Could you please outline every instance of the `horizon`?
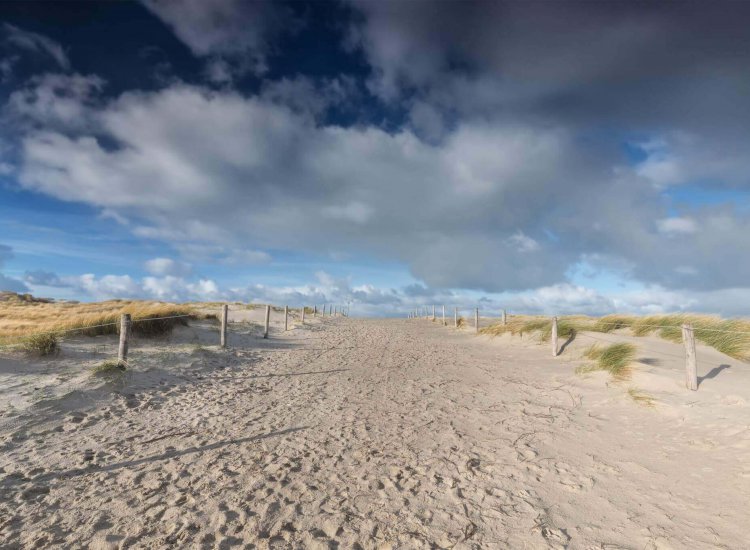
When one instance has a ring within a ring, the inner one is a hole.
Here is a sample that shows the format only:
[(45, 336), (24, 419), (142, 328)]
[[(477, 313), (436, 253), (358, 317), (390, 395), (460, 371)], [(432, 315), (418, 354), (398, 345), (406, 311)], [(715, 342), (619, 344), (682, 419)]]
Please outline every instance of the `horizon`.
[(438, 305), (544, 315), (695, 312), (735, 317), (750, 311), (750, 175), (750, 72), (750, 3), (538, 2), (237, 2), (229, 0), (175, 4), (146, 0), (117, 3), (4, 2), (0, 11), (0, 290), (85, 302), (120, 298), (175, 302), (221, 301), (291, 305), (349, 304), (352, 316), (404, 316), (416, 307)]

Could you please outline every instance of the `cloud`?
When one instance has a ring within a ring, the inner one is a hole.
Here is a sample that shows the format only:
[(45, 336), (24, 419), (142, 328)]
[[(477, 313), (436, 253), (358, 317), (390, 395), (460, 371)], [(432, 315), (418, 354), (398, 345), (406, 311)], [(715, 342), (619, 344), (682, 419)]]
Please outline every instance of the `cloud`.
[[(207, 69), (209, 78), (216, 82), (231, 82), (233, 71), (243, 72), (247, 70), (260, 74), (267, 70), (266, 57), (276, 37), (283, 31), (291, 31), (297, 24), (289, 11), (277, 3), (264, 0), (249, 2), (238, 0), (190, 0), (179, 2), (164, 0), (142, 0), (145, 6), (169, 26), (175, 34), (197, 57), (211, 57)], [(233, 66), (218, 57), (233, 59)]]
[(159, 257), (148, 260), (145, 262), (144, 266), (147, 271), (153, 275), (162, 276), (170, 275), (173, 276), (183, 276), (191, 274), (192, 269), (191, 265), (187, 263), (174, 260), (175, 259)]
[(70, 69), (70, 62), (62, 46), (57, 42), (43, 35), (22, 29), (7, 23), (3, 23), (2, 28), (5, 38), (5, 42), (10, 44), (18, 48), (31, 52), (48, 56), (52, 58), (60, 68), (66, 71)]
[[(750, 242), (740, 236), (750, 230), (750, 220), (726, 205), (694, 208), (689, 217), (702, 230), (676, 249), (671, 241), (677, 222), (662, 222), (672, 206), (655, 186), (614, 153), (591, 147), (568, 127), (473, 120), (460, 122), (436, 144), (423, 141), (408, 128), (391, 133), (372, 127), (324, 125), (274, 99), (176, 84), (156, 92), (126, 93), (109, 102), (82, 105), (92, 128), (28, 129), (22, 136), (19, 181), (23, 187), (68, 201), (84, 202), (125, 219), (138, 219), (132, 230), (139, 237), (169, 242), (185, 253), (231, 262), (242, 252), (253, 262), (267, 260), (266, 249), (365, 255), (406, 264), (415, 277), (436, 288), (470, 288), (492, 292), (546, 287), (567, 281), (567, 270), (586, 256), (614, 258), (632, 267), (629, 275), (641, 281), (670, 287), (715, 288), (742, 285), (750, 273)], [(732, 270), (720, 269), (724, 250), (732, 249), (739, 259)], [(686, 265), (696, 271), (690, 275), (677, 269)], [(210, 128), (209, 134), (196, 134), (194, 128)]]
[(5, 107), (5, 112), (10, 115), (17, 121), (43, 127), (47, 129), (60, 128), (67, 130), (84, 129), (91, 124), (90, 119), (97, 95), (103, 89), (105, 82), (95, 75), (65, 74), (49, 73), (32, 77), (25, 86), (12, 92)]
[[(20, 280), (5, 275), (0, 271), (0, 291), (3, 290), (17, 292), (24, 292), (28, 291), (28, 287)], [(4, 268), (5, 263), (13, 257), (13, 252), (11, 247), (0, 244), (0, 270)]]
[(674, 217), (657, 220), (657, 225), (659, 232), (670, 236), (674, 236), (682, 234), (690, 234), (695, 233), (698, 229), (696, 222), (690, 218), (678, 217)]
[(24, 275), (24, 281), (31, 285), (38, 286), (61, 287), (65, 287), (70, 286), (65, 281), (61, 280), (59, 276), (53, 272), (50, 272), (42, 270), (36, 270), (34, 271), (26, 271)]

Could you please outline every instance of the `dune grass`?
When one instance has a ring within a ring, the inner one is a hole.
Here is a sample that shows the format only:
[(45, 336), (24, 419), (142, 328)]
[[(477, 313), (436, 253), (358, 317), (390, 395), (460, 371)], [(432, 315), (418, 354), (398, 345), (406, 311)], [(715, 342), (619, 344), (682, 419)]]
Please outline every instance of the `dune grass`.
[(57, 336), (53, 333), (49, 333), (47, 334), (40, 334), (27, 337), (22, 341), (21, 347), (27, 354), (38, 356), (48, 356), (56, 354), (59, 350), (59, 344)]
[[(14, 344), (29, 341), (32, 335), (50, 334), (59, 337), (67, 331), (76, 330), (69, 334), (93, 336), (118, 333), (121, 313), (130, 313), (133, 320), (132, 328), (133, 334), (146, 337), (156, 336), (168, 333), (176, 326), (187, 322), (187, 317), (173, 318), (180, 315), (194, 315), (193, 306), (159, 302), (114, 300), (95, 303), (83, 303), (62, 302), (48, 303), (15, 300), (0, 302), (0, 344)], [(154, 319), (162, 317), (174, 317), (169, 319)]]
[(628, 394), (635, 402), (639, 404), (650, 408), (655, 406), (655, 399), (638, 388), (632, 387), (628, 389)]
[(595, 363), (584, 365), (576, 370), (579, 374), (599, 370), (609, 372), (616, 380), (623, 380), (629, 378), (632, 371), (630, 366), (635, 357), (636, 349), (634, 345), (627, 343), (616, 343), (605, 347), (595, 344), (590, 347), (584, 352), (584, 356), (593, 361)]
[[(692, 324), (697, 340), (733, 358), (745, 361), (750, 360), (750, 320), (740, 319), (723, 319), (716, 316), (693, 314), (670, 314), (646, 316), (642, 317), (616, 314), (597, 318), (585, 316), (566, 316), (558, 318), (558, 335), (565, 340), (577, 331), (587, 331), (609, 333), (618, 330), (626, 330), (632, 335), (641, 337), (655, 335), (666, 340), (677, 343), (682, 341), (682, 324)], [(500, 322), (484, 328), (480, 332), (493, 336), (509, 333), (514, 335), (528, 333), (536, 333), (541, 341), (548, 341), (551, 334), (551, 321), (550, 317), (528, 316), (513, 316), (505, 326)]]
[[(498, 336), (504, 334), (518, 335), (529, 334), (537, 334), (540, 341), (544, 342), (549, 341), (551, 337), (552, 325), (551, 318), (547, 317), (519, 316), (515, 316), (509, 319), (506, 325), (499, 323), (480, 329), (480, 333), (492, 336)], [(567, 317), (558, 319), (558, 337), (564, 339), (574, 336), (577, 330), (581, 328), (577, 317)]]
[(105, 377), (109, 377), (121, 374), (126, 370), (124, 365), (115, 360), (108, 360), (96, 366), (91, 369), (92, 375), (96, 376)]

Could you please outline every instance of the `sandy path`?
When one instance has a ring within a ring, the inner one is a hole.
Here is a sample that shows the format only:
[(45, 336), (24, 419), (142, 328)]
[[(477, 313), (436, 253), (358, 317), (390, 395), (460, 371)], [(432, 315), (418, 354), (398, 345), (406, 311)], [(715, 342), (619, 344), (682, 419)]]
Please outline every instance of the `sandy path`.
[(729, 425), (711, 430), (688, 416), (665, 415), (613, 396), (606, 387), (581, 381), (564, 362), (550, 357), (547, 347), (500, 346), (423, 321), (329, 319), (321, 324), (243, 349), (201, 353), (192, 370), (135, 392), (122, 391), (92, 410), (3, 435), (0, 460), (0, 546), (5, 548), (44, 546), (84, 547), (329, 548), (740, 548), (746, 546), (750, 488), (748, 432)]

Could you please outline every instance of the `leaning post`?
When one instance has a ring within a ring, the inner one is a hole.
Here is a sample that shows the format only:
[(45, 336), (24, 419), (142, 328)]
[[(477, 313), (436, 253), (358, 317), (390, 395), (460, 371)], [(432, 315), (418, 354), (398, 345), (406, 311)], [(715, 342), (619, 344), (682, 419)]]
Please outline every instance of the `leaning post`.
[(131, 314), (121, 314), (120, 331), (120, 335), (118, 355), (118, 365), (124, 368), (127, 364), (128, 347), (131, 325)]
[(271, 305), (266, 305), (265, 318), (265, 323), (263, 339), (267, 339), (269, 334), (270, 319)]
[(695, 341), (694, 330), (692, 325), (688, 324), (682, 324), (682, 335), (685, 348), (686, 364), (686, 385), (689, 390), (695, 391), (698, 389), (697, 370), (697, 363)]

